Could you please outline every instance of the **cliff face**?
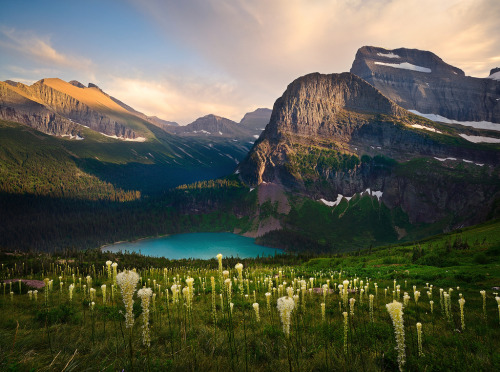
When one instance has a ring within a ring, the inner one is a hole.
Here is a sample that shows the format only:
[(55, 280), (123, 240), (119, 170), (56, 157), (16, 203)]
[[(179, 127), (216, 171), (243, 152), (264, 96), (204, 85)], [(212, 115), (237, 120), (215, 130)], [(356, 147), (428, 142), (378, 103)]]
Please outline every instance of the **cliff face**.
[[(289, 85), (283, 95), (275, 103), (269, 124), (246, 158), (238, 168), (242, 180), (252, 186), (267, 183), (278, 184), (290, 191), (316, 199), (336, 200), (338, 195), (351, 196), (369, 189), (382, 191), (381, 201), (391, 208), (401, 207), (409, 216), (412, 222), (435, 222), (449, 215), (470, 216), (470, 210), (474, 210), (474, 215), (471, 219), (476, 221), (485, 215), (499, 193), (498, 183), (479, 184), (475, 181), (454, 177), (461, 172), (454, 169), (463, 167), (463, 158), (469, 172), (483, 172), (486, 178), (493, 176), (495, 167), (500, 163), (499, 151), (487, 146), (473, 145), (463, 140), (452, 130), (435, 126), (432, 122), (411, 114), (386, 97), (378, 90), (360, 78), (350, 73), (323, 75), (315, 73), (299, 78)], [(436, 159), (454, 158), (446, 163)]]
[(0, 119), (8, 120), (21, 123), (36, 129), (40, 131), (51, 135), (68, 136), (81, 136), (78, 126), (66, 118), (45, 107), (44, 105), (29, 99), (8, 88), (6, 83), (0, 82)]
[(465, 121), (487, 121), (500, 123), (500, 91), (500, 82), (494, 79), (466, 77), (463, 71), (448, 64), (431, 52), (404, 48), (390, 50), (368, 46), (364, 46), (358, 50), (350, 72), (364, 79), (389, 98), (405, 109), (440, 115), (450, 119)]

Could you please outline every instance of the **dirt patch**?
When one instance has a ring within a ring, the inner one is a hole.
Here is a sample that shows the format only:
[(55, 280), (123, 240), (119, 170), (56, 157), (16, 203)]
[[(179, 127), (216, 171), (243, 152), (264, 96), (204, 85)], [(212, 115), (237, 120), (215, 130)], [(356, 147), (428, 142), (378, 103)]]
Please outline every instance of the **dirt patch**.
[(291, 208), (287, 198), (284, 192), (284, 188), (280, 185), (275, 183), (261, 183), (258, 188), (258, 196), (259, 204), (263, 204), (264, 202), (269, 201), (272, 203), (278, 202), (278, 213), (284, 214), (288, 214)]

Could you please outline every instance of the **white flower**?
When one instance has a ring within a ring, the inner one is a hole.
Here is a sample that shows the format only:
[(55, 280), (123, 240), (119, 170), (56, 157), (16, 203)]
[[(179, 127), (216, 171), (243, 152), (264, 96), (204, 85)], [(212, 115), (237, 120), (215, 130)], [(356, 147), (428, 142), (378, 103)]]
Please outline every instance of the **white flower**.
[(398, 352), (398, 359), (399, 369), (402, 370), (402, 367), (405, 363), (405, 337), (404, 333), (403, 312), (403, 305), (395, 300), (393, 302), (386, 305), (388, 311), (392, 320), (395, 332), (396, 340), (397, 344), (396, 349)]
[(133, 295), (136, 289), (137, 284), (139, 280), (139, 276), (136, 272), (127, 270), (122, 272), (116, 276), (117, 283), (121, 290), (122, 295), (126, 310), (126, 315), (125, 313), (126, 321), (126, 328), (131, 328), (134, 322), (133, 307)]
[(141, 299), (142, 314), (143, 324), (142, 326), (143, 344), (149, 347), (151, 339), (150, 340), (149, 323), (149, 307), (150, 299), (152, 295), (152, 291), (151, 288), (142, 288), (136, 293)]
[(277, 300), (277, 307), (280, 313), (281, 320), (283, 324), (283, 330), (288, 338), (290, 332), (291, 314), (295, 306), (295, 302), (294, 302), (293, 298), (287, 297), (282, 297)]

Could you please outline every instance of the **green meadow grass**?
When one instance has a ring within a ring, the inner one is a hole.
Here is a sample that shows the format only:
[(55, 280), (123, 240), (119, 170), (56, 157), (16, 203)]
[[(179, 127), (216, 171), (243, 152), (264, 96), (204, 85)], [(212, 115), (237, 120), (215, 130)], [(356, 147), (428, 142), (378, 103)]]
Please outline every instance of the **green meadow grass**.
[[(398, 370), (395, 333), (385, 305), (393, 300), (393, 291), (396, 284), (400, 286), (399, 301), (403, 301), (404, 291), (410, 295), (410, 301), (404, 308), (404, 321), (406, 362), (401, 369), (411, 371), (494, 371), (500, 369), (500, 320), (496, 298), (500, 282), (499, 221), (495, 221), (475, 227), (437, 236), (415, 243), (327, 257), (310, 258), (290, 255), (265, 259), (243, 259), (243, 294), (239, 288), (239, 281), (232, 281), (231, 301), (234, 305), (231, 314), (225, 284), (221, 284), (216, 260), (188, 260), (174, 261), (131, 254), (114, 254), (91, 251), (60, 255), (2, 254), (2, 278), (53, 279), (47, 306), (44, 302), (44, 289), (39, 290), (37, 301), (28, 299), (28, 288), (15, 281), (11, 286), (0, 287), (0, 369), (16, 371), (45, 370), (84, 371), (88, 370), (215, 371), (233, 370), (258, 371), (389, 371)], [(147, 348), (142, 342), (142, 324), (140, 299), (134, 295), (135, 322), (131, 333), (125, 328), (124, 317), (125, 308), (119, 290), (111, 297), (113, 280), (109, 278), (104, 264), (107, 259), (117, 260), (119, 271), (134, 268), (142, 278), (136, 289), (145, 286), (153, 288), (156, 295), (155, 305), (150, 307), (151, 347)], [(278, 297), (285, 296), (288, 285), (301, 292), (298, 304), (292, 312), (290, 337), (285, 336), (276, 304)], [(173, 304), (171, 286), (175, 282), (185, 288), (188, 276), (194, 278), (194, 298), (191, 312), (187, 308), (184, 297)], [(355, 299), (354, 316), (348, 315), (347, 339), (344, 339), (343, 311), (350, 312), (344, 305), (338, 287), (345, 280), (351, 280), (353, 289), (347, 296)], [(95, 308), (91, 310), (88, 293), (83, 290), (87, 275), (92, 276), (92, 287), (96, 289)], [(229, 271), (229, 278), (238, 277), (235, 258), (223, 258), (223, 269)], [(449, 318), (441, 305), (440, 289), (451, 294)], [(417, 321), (423, 324), (422, 347), (423, 355), (419, 356), (416, 326)], [(465, 330), (461, 325), (459, 293), (465, 298), (464, 312)], [(212, 304), (211, 276), (215, 277), (215, 322)], [(373, 323), (370, 316), (369, 294), (374, 294)], [(424, 251), (443, 260), (421, 262), (428, 255)], [(101, 284), (107, 285), (107, 300), (103, 302)], [(68, 285), (75, 282), (73, 298), (70, 302)], [(260, 306), (258, 322), (252, 305), (255, 301)], [(308, 284), (304, 297), (299, 284), (302, 279)], [(272, 294), (269, 312), (265, 294), (269, 290)], [(432, 284), (433, 313), (427, 292)], [(420, 292), (419, 302), (415, 302), (413, 286)], [(325, 300), (325, 321), (322, 320), (321, 304)], [(480, 290), (485, 290), (485, 314)], [(329, 290), (324, 298), (322, 285), (327, 285)], [(60, 275), (64, 284), (60, 292)]]

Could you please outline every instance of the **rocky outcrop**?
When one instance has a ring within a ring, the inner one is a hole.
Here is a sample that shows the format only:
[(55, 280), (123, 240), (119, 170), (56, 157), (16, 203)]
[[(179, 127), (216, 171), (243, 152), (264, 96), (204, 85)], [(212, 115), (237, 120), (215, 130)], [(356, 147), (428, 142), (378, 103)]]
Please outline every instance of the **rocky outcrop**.
[[(30, 86), (19, 83), (15, 85), (3, 83), (2, 97), (2, 103), (3, 107), (13, 109), (16, 113), (16, 117), (25, 116), (23, 121), (15, 120), (26, 124), (31, 123), (40, 122), (40, 116), (46, 117), (49, 112), (53, 118), (59, 122), (73, 122), (84, 125), (94, 130), (107, 135), (130, 139), (133, 139), (138, 137), (134, 130), (128, 127), (125, 121), (121, 122), (105, 113), (93, 109), (79, 100), (67, 94), (57, 90), (45, 84), (43, 79)], [(68, 134), (63, 130), (58, 130), (54, 129), (46, 133), (61, 135)], [(73, 80), (71, 84), (79, 88), (82, 84)], [(24, 108), (17, 96), (23, 96)], [(62, 124), (56, 127), (50, 126), (54, 128), (63, 128)], [(35, 126), (37, 129), (45, 127), (43, 126)], [(63, 118), (56, 119), (56, 115)], [(30, 120), (29, 116), (34, 116)]]
[(255, 134), (260, 134), (265, 128), (268, 123), (269, 123), (272, 112), (272, 110), (265, 108), (259, 108), (254, 111), (247, 113), (244, 116), (241, 120), (239, 124), (244, 127), (255, 131)]
[(487, 121), (500, 123), (500, 91), (500, 82), (493, 79), (484, 79), (465, 76), (463, 71), (446, 63), (432, 52), (402, 48), (391, 50), (376, 47), (364, 46), (358, 50), (350, 72), (364, 79), (389, 98), (405, 109), (418, 111), (427, 114), (431, 113), (443, 116), (447, 118), (462, 121)]
[(30, 100), (23, 96), (8, 88), (6, 83), (0, 81), (0, 119), (21, 123), (36, 129), (47, 134), (62, 136), (77, 136), (82, 137), (80, 132), (81, 127), (64, 117), (57, 114), (40, 103)]
[[(382, 191), (381, 200), (391, 208), (401, 207), (409, 216), (412, 223), (433, 223), (450, 215), (469, 216), (474, 209), (474, 216), (468, 220), (476, 222), (484, 217), (499, 194), (498, 182), (490, 182), (495, 176), (495, 168), (500, 162), (500, 151), (486, 146), (472, 145), (463, 140), (454, 132), (437, 133), (433, 123), (410, 113), (396, 104), (367, 82), (351, 73), (325, 75), (314, 73), (297, 79), (289, 85), (283, 95), (275, 102), (270, 122), (246, 158), (237, 168), (241, 179), (250, 186), (272, 183), (280, 185), (289, 191), (316, 199), (336, 200), (339, 195), (352, 196), (368, 189)], [(460, 178), (461, 171), (454, 169), (465, 164), (472, 173), (481, 170), (488, 181), (484, 183)], [(455, 158), (449, 163), (442, 163), (444, 158)]]

